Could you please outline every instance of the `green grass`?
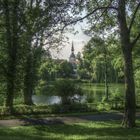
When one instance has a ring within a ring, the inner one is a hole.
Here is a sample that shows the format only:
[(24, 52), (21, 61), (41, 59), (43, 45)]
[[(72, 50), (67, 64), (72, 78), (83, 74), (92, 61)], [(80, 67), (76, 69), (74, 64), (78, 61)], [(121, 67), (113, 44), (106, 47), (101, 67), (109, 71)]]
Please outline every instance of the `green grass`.
[[(140, 129), (139, 127), (131, 129), (122, 128), (120, 125), (120, 122), (116, 121), (112, 121), (110, 122), (91, 122), (85, 123), (65, 124), (58, 125), (38, 126), (30, 126), (10, 127), (0, 127), (0, 140), (97, 140), (95, 139), (104, 140), (112, 140), (134, 140), (132, 139), (139, 140), (140, 138)], [(140, 125), (140, 121), (136, 124)]]

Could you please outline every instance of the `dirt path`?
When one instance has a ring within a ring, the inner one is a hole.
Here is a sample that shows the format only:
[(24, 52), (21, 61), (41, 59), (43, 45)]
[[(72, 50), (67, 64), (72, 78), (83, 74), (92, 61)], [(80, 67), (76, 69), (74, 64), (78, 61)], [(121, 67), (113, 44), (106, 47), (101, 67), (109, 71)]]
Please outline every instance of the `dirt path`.
[[(0, 120), (0, 127), (18, 126), (37, 125), (45, 125), (62, 124), (78, 123), (80, 122), (97, 121), (106, 121), (117, 120), (121, 120), (123, 118), (123, 114), (121, 113), (103, 113), (99, 114), (89, 115), (84, 115), (72, 117), (68, 116), (70, 117), (52, 117), (42, 118), (44, 119), (40, 118), (41, 119), (37, 118), (33, 118), (19, 119), (4, 120)], [(137, 114), (137, 119), (140, 119), (140, 114)]]
[(103, 114), (88, 115), (84, 115), (72, 117), (49, 117), (41, 119), (35, 118), (18, 119), (4, 120), (0, 120), (0, 127), (5, 126), (5, 127), (10, 126), (18, 126), (35, 125), (45, 125), (58, 124), (75, 123), (83, 122), (94, 121), (102, 121), (117, 120), (121, 120), (123, 116), (121, 113), (101, 113)]

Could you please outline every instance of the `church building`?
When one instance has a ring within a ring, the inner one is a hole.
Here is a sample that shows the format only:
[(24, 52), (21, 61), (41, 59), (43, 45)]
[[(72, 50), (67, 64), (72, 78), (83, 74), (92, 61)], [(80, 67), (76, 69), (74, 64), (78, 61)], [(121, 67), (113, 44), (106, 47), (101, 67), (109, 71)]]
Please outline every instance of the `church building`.
[(72, 64), (73, 70), (74, 74), (73, 72), (74, 76), (77, 76), (77, 64), (76, 57), (74, 53), (74, 45), (72, 41), (71, 53), (69, 58), (69, 62)]

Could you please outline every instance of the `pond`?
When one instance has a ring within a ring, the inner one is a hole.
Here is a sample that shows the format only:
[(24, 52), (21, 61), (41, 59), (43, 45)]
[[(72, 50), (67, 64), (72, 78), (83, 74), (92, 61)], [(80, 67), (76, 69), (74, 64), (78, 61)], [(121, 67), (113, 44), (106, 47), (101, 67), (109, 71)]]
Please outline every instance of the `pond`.
[[(100, 102), (105, 95), (105, 89), (104, 84), (95, 84), (83, 83), (82, 85), (81, 83), (82, 90), (83, 88), (85, 95), (81, 97), (80, 95), (79, 97), (75, 95), (75, 98), (79, 99), (81, 103), (82, 102)], [(47, 105), (60, 104), (61, 102), (61, 98), (59, 96), (55, 96), (39, 95), (34, 95), (33, 94), (32, 99), (35, 105), (36, 104), (46, 104), (44, 105), (49, 104)], [(109, 84), (109, 96), (113, 96), (111, 95), (116, 94), (122, 95), (123, 98), (124, 96), (124, 85), (122, 84)], [(140, 104), (140, 89), (136, 89), (136, 99), (138, 104)]]
[[(47, 105), (60, 104), (61, 102), (61, 97), (57, 96), (52, 96), (38, 95), (33, 95), (32, 98), (34, 104), (36, 104), (40, 105), (38, 104), (43, 105), (41, 104)], [(86, 101), (86, 96), (79, 96), (75, 95), (74, 98), (76, 98), (79, 103), (80, 100), (81, 103)]]
[(52, 105), (53, 104), (57, 104), (61, 103), (61, 98), (57, 96), (52, 96), (38, 95), (33, 95), (32, 98), (34, 104), (47, 104)]

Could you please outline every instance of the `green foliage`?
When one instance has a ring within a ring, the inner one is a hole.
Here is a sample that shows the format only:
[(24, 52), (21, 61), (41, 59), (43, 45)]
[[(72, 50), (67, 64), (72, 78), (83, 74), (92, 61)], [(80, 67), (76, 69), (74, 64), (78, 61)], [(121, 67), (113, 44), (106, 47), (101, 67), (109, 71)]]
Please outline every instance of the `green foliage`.
[(112, 92), (111, 96), (111, 100), (119, 100), (117, 101), (122, 100), (123, 100), (124, 96), (124, 92), (123, 94), (117, 87), (114, 92), (112, 89), (111, 93)]
[(78, 74), (78, 78), (81, 79), (90, 79), (90, 75), (88, 71), (87, 72), (86, 68), (78, 68), (78, 72), (77, 70)]
[(117, 88), (116, 88), (114, 92), (113, 90), (110, 98), (110, 100), (112, 104), (112, 108), (119, 109), (119, 108), (123, 108), (124, 106), (124, 93)]
[(113, 66), (116, 65), (116, 58), (119, 57), (120, 59), (120, 54), (118, 55), (119, 52), (116, 53), (117, 47), (118, 47), (116, 42), (115, 42), (116, 40), (112, 41), (114, 40), (111, 38), (104, 39), (100, 37), (96, 36), (90, 40), (87, 45), (84, 46), (83, 57), (84, 68), (85, 68), (87, 72), (90, 77), (91, 80), (96, 82), (99, 83), (101, 82), (102, 84), (104, 81), (113, 82), (118, 82), (118, 81), (121, 76), (122, 79), (122, 75), (120, 76), (119, 77), (119, 72), (122, 72), (122, 68), (121, 61), (119, 61), (120, 63), (120, 68)]
[[(23, 105), (17, 104), (19, 105), (15, 105), (13, 109), (13, 114), (17, 115), (32, 114), (41, 114), (50, 113), (54, 113), (51, 106), (45, 106), (47, 105), (39, 106), (33, 106)], [(9, 108), (7, 107), (2, 107), (1, 105), (0, 109), (0, 113), (2, 116), (9, 115)]]
[(56, 64), (54, 63), (52, 59), (46, 59), (46, 61), (42, 63), (42, 64), (39, 71), (40, 73), (40, 78), (45, 81), (53, 80), (55, 78), (54, 75), (55, 70), (57, 73), (57, 69), (55, 69)]
[[(43, 114), (46, 115), (53, 114), (70, 113), (91, 112), (97, 111), (96, 108), (97, 107), (93, 104), (76, 103), (72, 103), (74, 104), (62, 104), (46, 105), (34, 105), (30, 106), (22, 104), (14, 105), (13, 110), (13, 115), (17, 116), (17, 117), (21, 115), (21, 116), (24, 115), (39, 115)], [(0, 111), (1, 119), (5, 119), (4, 118), (9, 116), (10, 114), (10, 109), (7, 107), (0, 106)]]
[(109, 98), (110, 99), (106, 100), (106, 96), (103, 96), (102, 99), (101, 103), (98, 104), (97, 109), (102, 110), (118, 109), (120, 109), (124, 108), (124, 103), (123, 99), (124, 101), (124, 96), (122, 91), (118, 88), (114, 89), (113, 89), (110, 91)]
[(51, 110), (51, 113), (74, 113), (89, 112), (93, 112), (98, 110), (95, 109), (97, 109), (95, 105), (94, 104), (80, 103), (75, 103), (77, 102), (70, 104), (58, 104), (50, 106)]
[(75, 80), (65, 79), (59, 79), (55, 82), (54, 87), (54, 93), (57, 95), (61, 97), (62, 103), (63, 104), (72, 104), (70, 103), (75, 102), (76, 99), (75, 99), (74, 95), (81, 96), (83, 95), (83, 92), (80, 86), (76, 85), (77, 84), (73, 81)]
[(1, 92), (0, 97), (0, 106), (3, 106), (4, 104), (4, 95), (3, 97), (4, 92), (3, 95)]
[[(3, 0), (0, 4), (0, 77), (0, 105), (4, 105), (4, 101), (6, 98), (8, 107), (12, 107), (13, 103), (17, 105), (23, 102), (24, 97), (31, 97), (32, 93), (58, 95), (62, 97), (62, 104), (71, 104), (77, 100), (73, 98), (76, 95), (83, 95), (83, 92), (80, 87), (76, 85), (74, 81), (58, 80), (54, 86), (48, 83), (52, 80), (63, 77), (70, 77), (73, 72), (72, 66), (69, 62), (61, 60), (59, 63), (58, 60), (53, 60), (48, 50), (52, 46), (56, 48), (58, 43), (63, 42), (63, 36), (59, 37), (59, 33), (57, 32), (63, 25), (67, 25), (67, 21), (69, 24), (73, 18), (72, 13), (76, 14), (74, 18), (76, 20), (76, 16), (79, 11), (84, 9), (87, 12), (91, 12), (98, 7), (99, 9), (89, 17), (89, 30), (94, 37), (89, 42), (84, 48), (82, 60), (80, 52), (78, 53), (77, 58), (79, 62), (78, 67), (79, 79), (90, 79), (90, 81), (99, 82), (104, 82), (106, 76), (109, 82), (124, 82), (124, 74), (123, 69), (124, 63), (121, 54), (120, 43), (116, 34), (118, 30), (117, 20), (117, 16), (116, 12), (112, 12), (112, 9), (106, 10), (101, 10), (98, 6), (105, 7), (109, 5), (116, 7), (118, 1), (110, 3), (110, 1), (100, 0), (80, 1), (81, 3), (76, 2), (72, 5), (65, 3), (68, 1), (54, 0), (54, 4), (50, 1), (34, 0), (29, 1), (25, 0), (17, 1), (19, 0)], [(135, 79), (137, 87), (140, 87), (140, 70), (139, 55), (140, 51), (139, 46), (139, 39), (137, 45), (133, 53), (134, 63)], [(124, 7), (126, 7), (126, 21), (129, 26), (135, 9), (138, 3), (134, 1), (126, 1)], [(131, 43), (136, 37), (139, 30), (139, 10), (138, 10), (131, 29), (128, 39)], [(116, 89), (115, 91), (111, 91), (110, 101), (117, 107), (119, 103), (117, 102), (123, 99), (120, 92)], [(29, 107), (21, 107), (14, 110), (21, 110), (18, 112), (33, 112)], [(103, 99), (101, 104), (99, 104), (99, 109), (105, 108), (109, 109), (107, 102)], [(87, 103), (93, 103), (97, 99), (92, 96), (87, 96)], [(77, 111), (81, 104), (70, 107), (65, 105), (67, 111), (75, 107)], [(107, 32), (107, 36), (103, 36), (105, 32)], [(45, 44), (45, 49), (42, 48)], [(92, 25), (96, 22), (96, 25)], [(96, 31), (96, 36), (94, 35)]]
[(112, 107), (109, 100), (108, 101), (106, 97), (105, 94), (102, 98), (101, 102), (98, 102), (97, 105), (97, 110), (102, 111), (108, 111), (112, 109)]
[(73, 72), (73, 68), (71, 64), (70, 62), (69, 64), (69, 62), (65, 60), (66, 61), (62, 61), (59, 65), (59, 69), (58, 74), (61, 76), (59, 77), (68, 78), (72, 77)]
[[(96, 103), (96, 100), (94, 96), (93, 91), (88, 91), (90, 92), (86, 93), (86, 102), (89, 103)], [(86, 89), (85, 92), (87, 92)]]
[(138, 70), (135, 72), (135, 76), (136, 86), (140, 88), (140, 70)]
[(91, 95), (87, 95), (86, 100), (87, 103), (94, 103), (95, 102), (95, 98)]
[(109, 103), (107, 102), (102, 102), (97, 105), (97, 110), (102, 111), (107, 111), (111, 110), (111, 107)]
[[(11, 1), (7, 0), (0, 2), (0, 59), (0, 77), (1, 77), (0, 81), (0, 85), (7, 85), (7, 87), (3, 89), (2, 93), (5, 94), (2, 96), (6, 97), (6, 106), (11, 106), (12, 108), (13, 102), (15, 97), (24, 94), (24, 98), (25, 104), (30, 104), (32, 95), (35, 91), (35, 87), (37, 86), (40, 77), (39, 72), (40, 65), (42, 64), (42, 57), (44, 57), (44, 51), (48, 52), (48, 49), (44, 50), (43, 46), (56, 47), (58, 43), (63, 42), (63, 35), (59, 36), (59, 33), (56, 33), (60, 28), (63, 21), (62, 18), (66, 18), (65, 16), (69, 16), (68, 11), (66, 7), (62, 10), (60, 10), (60, 6), (52, 5), (50, 1), (45, 2), (41, 0), (37, 1), (31, 0), (30, 2), (27, 0), (20, 0), (22, 1), (14, 0)], [(59, 18), (62, 13), (66, 14), (60, 18)], [(50, 71), (54, 74), (54, 70)], [(48, 58), (47, 53), (45, 58)], [(47, 39), (47, 44), (45, 43)], [(2, 89), (0, 86), (0, 91)], [(49, 56), (50, 58), (50, 53)]]

